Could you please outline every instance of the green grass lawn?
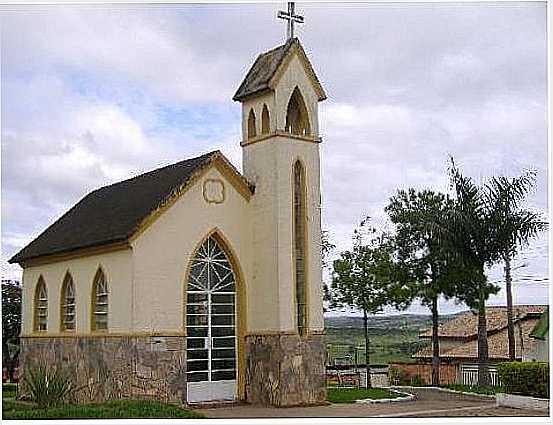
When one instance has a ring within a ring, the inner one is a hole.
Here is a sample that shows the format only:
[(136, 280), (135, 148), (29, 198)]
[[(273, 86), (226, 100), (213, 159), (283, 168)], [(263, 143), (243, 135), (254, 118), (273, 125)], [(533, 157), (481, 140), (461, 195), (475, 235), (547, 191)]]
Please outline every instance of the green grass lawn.
[(351, 388), (329, 387), (327, 390), (327, 400), (332, 403), (353, 403), (357, 400), (366, 399), (374, 399), (396, 398), (401, 396), (401, 395), (382, 388)]
[(451, 384), (449, 385), (445, 385), (442, 387), (449, 389), (457, 391), (474, 393), (478, 394), (493, 395), (502, 391), (500, 387), (487, 387), (471, 386), (459, 384)]
[[(387, 330), (372, 330), (370, 337), (370, 360), (371, 364), (385, 364), (396, 361), (407, 362), (414, 362), (411, 355), (429, 344), (427, 341), (421, 341), (418, 337), (418, 330), (385, 329)], [(326, 341), (328, 345), (327, 349), (332, 358), (346, 355), (350, 347), (357, 346), (361, 348), (358, 351), (358, 357), (360, 362), (364, 362), (364, 336), (363, 329), (351, 328), (327, 328)]]
[(176, 405), (147, 400), (115, 400), (97, 404), (65, 405), (60, 407), (40, 409), (33, 403), (18, 401), (12, 399), (8, 399), (4, 396), (2, 410), (2, 419), (83, 419), (94, 418), (107, 419), (118, 418), (118, 419), (129, 418), (205, 418), (203, 414), (182, 408)]
[(2, 398), (15, 398), (17, 389), (17, 384), (13, 383), (3, 383), (2, 386)]

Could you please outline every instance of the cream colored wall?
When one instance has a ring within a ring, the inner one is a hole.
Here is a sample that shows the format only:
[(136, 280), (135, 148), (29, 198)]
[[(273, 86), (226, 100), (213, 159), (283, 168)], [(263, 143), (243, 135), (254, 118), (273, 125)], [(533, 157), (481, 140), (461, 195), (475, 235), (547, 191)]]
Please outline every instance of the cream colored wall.
[[(266, 306), (272, 311), (276, 309), (271, 321), (266, 324), (266, 330), (296, 331), (295, 295), (293, 265), (292, 167), (296, 159), (301, 159), (306, 171), (308, 230), (308, 269), (307, 278), (309, 303), (308, 325), (311, 330), (320, 330), (324, 328), (322, 308), (321, 233), (320, 224), (320, 169), (318, 144), (283, 136), (274, 136), (269, 139), (246, 145), (243, 149), (243, 167), (246, 177), (256, 185), (256, 192), (252, 201), (254, 269), (252, 285), (256, 288), (263, 288), (262, 292), (274, 301), (274, 305)], [(299, 87), (307, 107), (313, 136), (318, 136), (317, 96), (309, 79), (298, 57), (295, 53), (280, 78), (274, 92), (274, 108), (271, 112), (271, 120), (275, 120), (276, 129), (284, 131), (288, 101), (295, 87)], [(255, 98), (244, 103), (243, 111), (243, 125), (247, 125), (247, 117), (250, 105), (254, 105), (259, 101)]]
[[(132, 243), (133, 251), (133, 263), (135, 283), (133, 296), (134, 310), (133, 324), (136, 331), (183, 332), (184, 299), (184, 283), (188, 265), (198, 245), (215, 226), (230, 244), (236, 256), (235, 260), (240, 263), (248, 293), (247, 307), (254, 305), (255, 289), (250, 287), (251, 277), (251, 217), (249, 204), (220, 173), (213, 167), (197, 182), (193, 185), (167, 210)], [(207, 203), (203, 196), (203, 182), (207, 179), (221, 179), (225, 184), (225, 201), (220, 204)], [(248, 329), (251, 325), (250, 314), (248, 310)]]
[(71, 273), (74, 284), (76, 296), (76, 333), (91, 333), (91, 297), (93, 280), (99, 267), (103, 269), (107, 279), (109, 291), (108, 321), (109, 331), (114, 333), (131, 331), (131, 311), (130, 307), (132, 276), (131, 259), (132, 252), (128, 249), (119, 251), (63, 261), (55, 263), (25, 268), (23, 272), (22, 331), (23, 335), (31, 334), (33, 330), (33, 307), (35, 290), (38, 280), (41, 274), (46, 284), (48, 295), (48, 327), (47, 334), (60, 334), (60, 304), (62, 283), (67, 271)]
[(274, 92), (275, 99), (274, 102), (276, 125), (277, 130), (285, 131), (286, 117), (288, 102), (296, 86), (298, 87), (303, 96), (308, 111), (309, 119), (311, 126), (311, 135), (315, 137), (319, 136), (318, 115), (318, 98), (311, 82), (296, 52), (294, 54), (287, 67), (279, 79)]
[(251, 108), (253, 109), (256, 117), (256, 135), (260, 137), (262, 129), (262, 116), (263, 106), (266, 104), (269, 112), (270, 132), (274, 132), (276, 128), (276, 114), (272, 113), (275, 109), (274, 98), (274, 93), (271, 91), (259, 96), (247, 99), (242, 105), (242, 140), (247, 140), (248, 136), (247, 132), (248, 128), (248, 119)]
[(544, 340), (536, 339), (533, 345), (535, 346), (531, 349), (525, 349), (523, 352), (522, 361), (528, 361), (549, 362), (549, 343), (548, 332)]
[(319, 161), (318, 144), (288, 138), (279, 135), (262, 142), (245, 146), (243, 153), (245, 175), (256, 183), (256, 191), (252, 202), (254, 269), (252, 287), (261, 288), (267, 299), (263, 304), (263, 311), (279, 309), (271, 315), (272, 319), (264, 325), (268, 330), (291, 331), (296, 329), (293, 265), (293, 216), (292, 203), (293, 176), (292, 171), (294, 162), (300, 158), (306, 170), (308, 243), (307, 261), (308, 265), (307, 282), (309, 290), (309, 327), (313, 330), (323, 330), (322, 301), (321, 242)]

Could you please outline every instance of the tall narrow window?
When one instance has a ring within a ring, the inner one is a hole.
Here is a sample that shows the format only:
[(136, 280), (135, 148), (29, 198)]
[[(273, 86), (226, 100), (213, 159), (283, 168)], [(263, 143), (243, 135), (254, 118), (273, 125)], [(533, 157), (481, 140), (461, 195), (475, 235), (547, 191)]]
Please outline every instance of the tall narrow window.
[(75, 331), (75, 315), (76, 311), (75, 300), (75, 292), (73, 280), (70, 274), (67, 273), (62, 286), (61, 307), (61, 331)]
[(100, 268), (96, 274), (93, 284), (92, 299), (92, 331), (107, 331), (108, 327), (108, 285), (103, 271)]
[(297, 135), (308, 136), (311, 132), (307, 109), (302, 95), (298, 87), (296, 87), (293, 92), (288, 103), (285, 130), (290, 133)]
[(45, 283), (41, 275), (38, 281), (35, 291), (34, 310), (34, 323), (33, 327), (34, 331), (41, 332), (47, 331), (48, 305), (47, 291)]
[(253, 109), (251, 109), (248, 118), (248, 136), (247, 134), (248, 139), (250, 139), (256, 137), (256, 119), (255, 114)]
[(299, 334), (304, 336), (307, 324), (306, 275), (306, 251), (305, 247), (307, 227), (306, 226), (305, 195), (305, 172), (301, 163), (298, 161), (294, 164), (293, 177), (294, 181), (293, 210), (294, 242), (295, 291), (296, 301), (296, 320)]
[(270, 131), (270, 121), (269, 112), (266, 104), (263, 105), (262, 116), (262, 134), (268, 134)]

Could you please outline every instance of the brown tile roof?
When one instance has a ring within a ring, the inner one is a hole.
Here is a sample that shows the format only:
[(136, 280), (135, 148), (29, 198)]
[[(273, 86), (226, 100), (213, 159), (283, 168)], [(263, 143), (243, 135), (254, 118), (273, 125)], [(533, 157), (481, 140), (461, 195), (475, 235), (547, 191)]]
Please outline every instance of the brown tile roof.
[[(522, 353), (520, 339), (520, 335), (518, 326), (519, 322), (522, 330), (522, 343), (525, 352), (534, 350), (537, 342), (529, 336), (531, 332), (538, 322), (540, 318), (526, 318), (515, 323), (515, 335), (516, 359), (522, 359)], [(488, 342), (489, 358), (492, 360), (509, 360), (507, 328), (505, 327), (500, 331), (488, 336)], [(477, 340), (474, 339), (453, 347), (449, 346), (448, 348), (440, 347), (440, 357), (447, 359), (473, 359), (476, 361), (478, 357)], [(426, 347), (412, 356), (415, 358), (432, 358), (432, 347)]]
[[(439, 328), (439, 338), (459, 338), (463, 339), (474, 338), (477, 334), (478, 316), (470, 311), (466, 311), (457, 317), (453, 319), (441, 324)], [(507, 326), (506, 306), (491, 306), (486, 308), (487, 324), (488, 333), (496, 332)], [(538, 316), (546, 310), (547, 306), (541, 305), (518, 305), (514, 307), (514, 316), (521, 318), (529, 314)], [(432, 334), (431, 328), (422, 332), (419, 336), (422, 338), (431, 338)]]
[(236, 174), (240, 174), (230, 164), (218, 150), (193, 158), (189, 159), (95, 190), (87, 195), (36, 238), (9, 260), (12, 264), (47, 255), (65, 253), (79, 249), (111, 244), (125, 241), (134, 234), (144, 219), (157, 209), (189, 182), (195, 173), (221, 156), (232, 168)]
[(322, 87), (298, 39), (293, 37), (284, 44), (259, 55), (243, 80), (233, 98), (236, 101), (242, 101), (246, 98), (253, 95), (258, 94), (270, 88), (269, 83), (292, 48), (298, 48), (299, 53), (304, 58), (309, 71), (313, 78), (320, 94), (318, 100), (324, 100), (326, 96)]

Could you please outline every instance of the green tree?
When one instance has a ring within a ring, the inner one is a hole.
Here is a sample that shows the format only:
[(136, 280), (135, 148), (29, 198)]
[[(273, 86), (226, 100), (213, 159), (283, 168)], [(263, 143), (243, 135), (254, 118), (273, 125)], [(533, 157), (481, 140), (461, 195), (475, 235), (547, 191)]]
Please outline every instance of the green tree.
[(397, 285), (398, 280), (395, 275), (397, 271), (393, 261), (393, 247), (387, 234), (378, 234), (374, 228), (369, 228), (370, 240), (367, 244), (363, 244), (362, 233), (369, 220), (363, 220), (354, 233), (354, 245), (352, 250), (342, 252), (333, 264), (333, 276), (330, 291), (330, 308), (339, 308), (348, 307), (360, 310), (363, 314), (365, 345), (365, 358), (367, 378), (366, 383), (367, 388), (371, 387), (370, 370), (370, 342), (368, 332), (368, 316), (381, 312), (386, 305), (396, 305), (405, 304), (407, 298), (401, 285)]
[(21, 328), (21, 287), (19, 282), (10, 280), (2, 280), (2, 341), (3, 363), (7, 368), (9, 379), (13, 383), (14, 373), (19, 353), (19, 336)]
[(497, 210), (489, 201), (485, 188), (474, 183), (472, 179), (462, 175), (452, 159), (449, 172), (450, 182), (454, 195), (455, 204), (448, 215), (448, 227), (442, 229), (442, 243), (446, 244), (445, 248), (451, 253), (454, 260), (451, 265), (455, 267), (456, 285), (455, 293), (457, 298), (478, 313), (478, 386), (489, 386), (490, 382), (488, 363), (488, 353), (487, 324), (485, 304), (490, 295), (495, 294), (499, 291), (499, 287), (488, 281), (485, 269), (501, 260), (501, 242), (498, 236), (499, 228), (497, 221)]
[[(329, 233), (326, 229), (321, 232), (321, 264), (324, 275), (325, 269), (329, 268), (332, 264), (329, 264), (329, 258), (333, 251), (336, 247), (336, 245), (332, 243)], [(330, 302), (330, 291), (329, 287), (325, 281), (323, 281), (323, 300), (328, 303)], [(325, 312), (327, 307), (323, 306)]]
[(509, 357), (511, 361), (515, 361), (515, 343), (513, 313), (511, 262), (520, 247), (528, 245), (529, 241), (547, 228), (547, 224), (540, 214), (523, 208), (526, 197), (535, 184), (536, 176), (536, 171), (529, 171), (511, 179), (504, 177), (494, 177), (486, 184), (487, 200), (494, 213), (498, 230), (497, 235), (501, 245), (501, 254), (504, 264), (506, 290)]
[(440, 238), (443, 233), (440, 229), (448, 226), (447, 217), (453, 203), (446, 195), (428, 190), (420, 191), (411, 189), (399, 191), (392, 197), (385, 209), (391, 221), (395, 226), (395, 233), (394, 237), (398, 261), (406, 271), (403, 276), (407, 278), (406, 284), (410, 285), (412, 297), (418, 299), (432, 311), (432, 385), (439, 385), (440, 381), (439, 374), (440, 362), (439, 339), (438, 331), (439, 323), (438, 298), (442, 296), (449, 298), (454, 295), (454, 286), (451, 279), (451, 273), (449, 269), (448, 254)]

